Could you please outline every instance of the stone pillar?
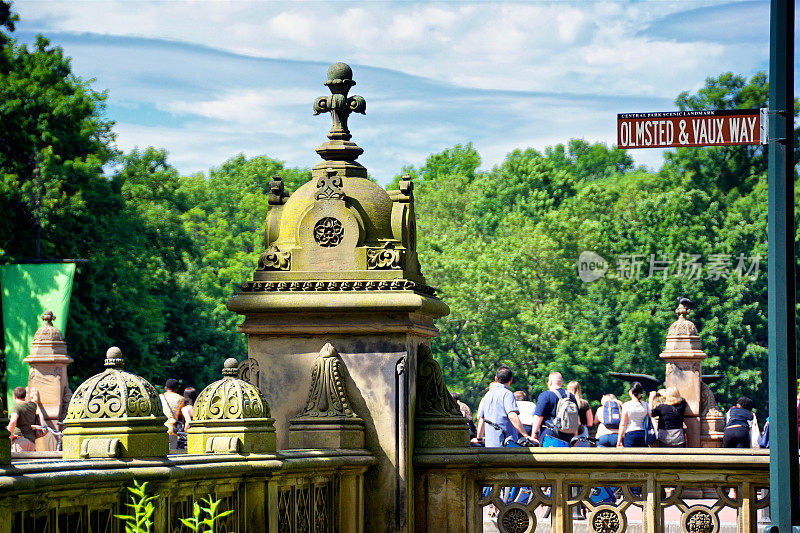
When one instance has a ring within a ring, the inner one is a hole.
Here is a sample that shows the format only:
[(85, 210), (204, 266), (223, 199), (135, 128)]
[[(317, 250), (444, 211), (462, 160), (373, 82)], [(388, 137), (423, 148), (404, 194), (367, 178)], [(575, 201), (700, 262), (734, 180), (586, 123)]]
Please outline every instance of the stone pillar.
[(35, 333), (31, 348), (31, 354), (23, 360), (29, 365), (28, 391), (34, 386), (39, 392), (40, 402), (42, 406), (48, 423), (54, 428), (58, 428), (65, 416), (71, 393), (68, 383), (67, 368), (74, 360), (67, 355), (67, 347), (61, 332), (52, 324), (56, 317), (51, 311), (47, 311), (40, 318), (46, 323)]
[[(417, 260), (413, 184), (406, 175), (397, 190), (388, 192), (367, 178), (367, 170), (354, 160), (363, 152), (352, 140), (346, 123), (350, 113), (365, 113), (366, 103), (361, 96), (347, 96), (354, 83), (350, 67), (338, 62), (329, 69), (326, 84), (332, 94), (315, 99), (314, 114), (330, 113), (334, 122), (327, 139), (316, 151), (324, 160), (313, 168), (311, 180), (289, 196), (279, 175), (271, 181), (264, 244), (255, 274), (228, 303), (228, 309), (245, 316), (239, 331), (247, 334), (249, 362), (242, 370), (255, 379), (273, 411), (278, 450), (296, 447), (358, 447), (363, 426), (363, 445), (378, 461), (366, 472), (364, 486), (365, 532), (397, 532), (409, 530), (413, 521), (413, 485), (412, 456), (417, 389), (418, 352), (429, 348), (430, 339), (438, 334), (433, 321), (450, 312), (426, 283)], [(468, 443), (467, 428), (462, 417), (462, 430), (436, 419), (449, 417), (448, 405), (426, 400), (426, 432), (443, 430), (449, 436), (439, 439), (429, 434), (425, 442)], [(439, 368), (438, 389), (440, 396), (446, 392)], [(423, 368), (428, 375), (436, 374), (430, 363)]]
[(721, 421), (724, 422), (724, 418), (717, 408), (714, 396), (707, 384), (702, 382), (702, 362), (707, 356), (702, 349), (699, 333), (694, 323), (686, 318), (693, 304), (688, 300), (682, 297), (675, 312), (678, 318), (670, 327), (666, 339), (666, 346), (660, 357), (666, 361), (666, 369), (665, 386), (676, 387), (687, 403), (685, 419), (687, 444), (690, 447), (719, 447), (721, 443)]

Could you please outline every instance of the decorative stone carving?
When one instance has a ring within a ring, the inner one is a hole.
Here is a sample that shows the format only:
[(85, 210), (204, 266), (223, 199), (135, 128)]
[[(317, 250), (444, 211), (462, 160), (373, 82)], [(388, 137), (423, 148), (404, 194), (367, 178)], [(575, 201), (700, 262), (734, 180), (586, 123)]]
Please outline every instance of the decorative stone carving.
[(285, 192), (284, 183), (281, 177), (276, 173), (273, 178), (269, 183), (270, 192), (268, 196), (268, 203), (270, 206), (279, 205), (283, 205), (289, 196), (289, 194)]
[(335, 247), (340, 244), (344, 236), (344, 228), (342, 224), (338, 219), (331, 217), (324, 217), (315, 224), (313, 233), (315, 241), (322, 247)]
[(433, 357), (430, 348), (426, 345), (420, 344), (418, 350), (419, 359), (417, 377), (417, 416), (455, 416), (463, 418), (457, 403), (452, 397), (445, 384), (442, 369)]
[[(107, 351), (105, 365), (107, 370), (90, 378), (80, 385), (71, 398), (64, 423), (66, 427), (63, 433), (63, 446), (64, 458), (92, 457), (96, 453), (106, 457), (110, 452), (118, 453), (120, 457), (145, 457), (166, 456), (168, 441), (165, 425), (166, 419), (163, 413), (156, 389), (147, 381), (140, 377), (122, 370), (124, 362), (119, 348), (113, 347)], [(119, 445), (107, 441), (110, 435), (119, 439)]]
[(260, 255), (257, 270), (266, 271), (266, 270), (281, 271), (290, 270), (291, 260), (291, 253), (289, 252), (280, 251), (275, 245), (272, 245)]
[(315, 115), (330, 111), (333, 123), (328, 137), (332, 140), (342, 140), (346, 141), (351, 139), (351, 135), (347, 127), (347, 121), (350, 114), (355, 113), (365, 114), (366, 108), (366, 102), (364, 98), (356, 95), (348, 97), (348, 92), (356, 83), (352, 78), (352, 69), (344, 63), (335, 63), (328, 69), (328, 80), (324, 83), (331, 91), (332, 95), (318, 97), (315, 101), (313, 107)]
[(394, 280), (368, 281), (363, 280), (305, 281), (248, 281), (241, 285), (242, 292), (292, 292), (315, 291), (370, 291), (374, 290), (389, 291), (400, 291), (409, 290), (425, 295), (434, 296), (436, 291), (432, 287), (401, 279)]
[(395, 269), (399, 270), (403, 268), (403, 251), (395, 248), (395, 244), (391, 242), (386, 242), (383, 248), (371, 248), (367, 249), (367, 269), (372, 270), (384, 270)]
[(269, 405), (260, 390), (254, 385), (236, 377), (240, 369), (240, 364), (235, 358), (229, 358), (224, 363), (221, 379), (207, 386), (199, 395), (195, 401), (193, 419), (187, 434), (187, 449), (189, 453), (259, 453), (275, 451), (276, 447), (274, 421), (271, 417)]
[(588, 523), (593, 533), (620, 533), (626, 530), (626, 520), (624, 515), (617, 509), (611, 506), (605, 505), (595, 508), (588, 518)]
[(248, 382), (257, 387), (259, 387), (260, 377), (260, 368), (257, 360), (252, 358), (248, 358), (239, 363), (237, 377), (242, 380)]
[(536, 517), (521, 507), (515, 506), (508, 506), (502, 513), (498, 520), (501, 532), (506, 533), (532, 533), (536, 528)]
[(316, 184), (317, 190), (315, 197), (316, 200), (341, 200), (345, 198), (345, 194), (342, 190), (342, 179), (334, 169), (326, 169), (325, 175), (319, 178)]
[(346, 391), (344, 366), (338, 353), (330, 343), (326, 343), (316, 360), (312, 371), (311, 384), (305, 408), (296, 416), (290, 419), (289, 440), (291, 448), (364, 448), (364, 421), (353, 411)]
[(675, 312), (678, 318), (670, 327), (666, 338), (665, 349), (659, 356), (666, 361), (666, 386), (677, 388), (682, 397), (686, 400), (687, 406), (685, 417), (687, 443), (689, 447), (699, 447), (704, 444), (701, 441), (701, 403), (702, 361), (707, 357), (702, 348), (699, 333), (695, 325), (686, 318), (694, 304), (686, 298), (679, 298), (677, 308)]
[(312, 373), (311, 386), (306, 406), (299, 416), (307, 417), (349, 417), (358, 418), (350, 406), (345, 389), (344, 381), (342, 373), (343, 365), (337, 352), (331, 344), (327, 343), (322, 349), (315, 363)]
[(425, 344), (419, 344), (417, 350), (417, 385), (415, 427), (415, 446), (422, 448), (467, 446), (469, 441), (469, 432), (466, 419), (462, 415), (459, 407), (447, 389), (441, 368), (433, 357), (429, 346)]
[(708, 508), (702, 505), (695, 505), (690, 507), (682, 514), (681, 519), (682, 530), (688, 533), (717, 533), (719, 530), (719, 522), (717, 516)]
[(709, 415), (716, 416), (724, 416), (717, 406), (714, 394), (705, 382), (701, 382), (700, 414), (703, 416)]

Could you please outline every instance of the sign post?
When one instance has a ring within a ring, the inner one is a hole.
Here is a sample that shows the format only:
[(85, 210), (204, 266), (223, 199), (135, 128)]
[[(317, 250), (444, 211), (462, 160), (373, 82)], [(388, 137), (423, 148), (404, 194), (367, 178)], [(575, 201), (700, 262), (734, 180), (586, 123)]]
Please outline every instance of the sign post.
[(795, 294), (794, 159), (794, 78), (793, 74), (794, 38), (794, 0), (771, 0), (769, 104), (768, 236), (768, 365), (770, 431), (770, 505), (772, 526), (767, 530), (771, 533), (787, 533), (799, 530), (800, 518), (798, 480), (798, 449), (796, 364)]

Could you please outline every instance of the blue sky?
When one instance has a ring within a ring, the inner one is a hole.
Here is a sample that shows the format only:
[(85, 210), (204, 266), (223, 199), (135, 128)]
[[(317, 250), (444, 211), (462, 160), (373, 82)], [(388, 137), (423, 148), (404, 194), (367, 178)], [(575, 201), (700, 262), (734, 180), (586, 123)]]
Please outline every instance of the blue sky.
[[(749, 76), (768, 67), (769, 2), (765, 1), (515, 2), (466, 2), (302, 1), (296, 2), (134, 1), (36, 1), (17, 1), (13, 8), (22, 15), (15, 34), (25, 43), (41, 32), (72, 57), (75, 74), (94, 81), (93, 88), (109, 91), (108, 116), (116, 122), (117, 144), (123, 150), (151, 145), (169, 150), (171, 163), (183, 173), (206, 171), (239, 153), (271, 156), (294, 166), (313, 166), (319, 159), (314, 150), (325, 138), (331, 120), (311, 114), (314, 97), (329, 93), (322, 83), (331, 62), (344, 61), (352, 65), (357, 85), (350, 91), (367, 99), (367, 114), (349, 120), (354, 139), (366, 152), (359, 159), (380, 183), (386, 184), (406, 165), (422, 165), (428, 156), (459, 143), (472, 142), (482, 156), (484, 169), (499, 163), (511, 149), (532, 147), (540, 149), (575, 137), (614, 144), (616, 113), (674, 110), (673, 101), (680, 91), (700, 89), (706, 77), (729, 71)], [(631, 151), (638, 163), (659, 167), (661, 151)]]

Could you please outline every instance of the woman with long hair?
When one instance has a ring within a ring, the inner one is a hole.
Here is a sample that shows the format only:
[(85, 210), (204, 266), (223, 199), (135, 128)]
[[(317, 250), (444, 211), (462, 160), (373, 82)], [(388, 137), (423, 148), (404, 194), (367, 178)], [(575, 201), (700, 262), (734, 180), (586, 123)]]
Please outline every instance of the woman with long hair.
[(628, 393), (631, 400), (623, 404), (622, 417), (620, 424), (617, 447), (646, 447), (645, 421), (650, 415), (649, 407), (647, 403), (642, 401), (643, 388), (640, 382), (632, 382)]
[(573, 394), (577, 401), (579, 415), (580, 425), (576, 436), (588, 436), (588, 427), (595, 425), (589, 402), (582, 398), (582, 397), (580, 384), (576, 381), (570, 381), (567, 386), (567, 391)]
[[(681, 396), (676, 387), (670, 387), (665, 390), (651, 392), (648, 403), (653, 417), (658, 419), (658, 441), (660, 447), (686, 447), (686, 441), (683, 426), (686, 406), (686, 402)], [(661, 403), (655, 405), (660, 397)]]

